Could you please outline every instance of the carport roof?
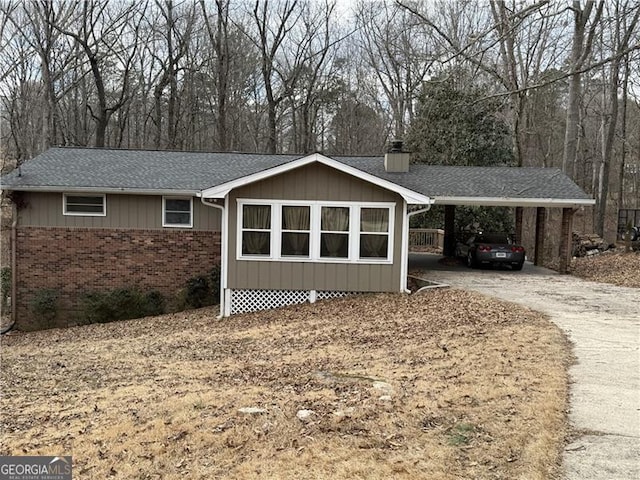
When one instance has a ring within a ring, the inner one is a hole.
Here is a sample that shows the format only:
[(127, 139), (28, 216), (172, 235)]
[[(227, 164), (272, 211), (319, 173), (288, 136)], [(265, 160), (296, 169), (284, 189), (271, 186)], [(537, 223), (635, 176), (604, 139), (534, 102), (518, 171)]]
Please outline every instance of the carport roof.
[(559, 169), (553, 168), (518, 167), (485, 167), (463, 166), (411, 165), (408, 173), (386, 173), (380, 157), (375, 162), (365, 161), (360, 164), (357, 159), (350, 158), (346, 162), (371, 174), (397, 182), (407, 188), (415, 190), (433, 198), (436, 204), (455, 205), (520, 206), (553, 206), (557, 207), (570, 206), (592, 205), (596, 202)]
[[(291, 163), (293, 168), (304, 155), (281, 155), (238, 153), (214, 153), (58, 147), (51, 149), (24, 163), (19, 172), (15, 170), (1, 179), (2, 189), (33, 191), (95, 191), (121, 193), (160, 194), (197, 194), (201, 191)], [(473, 167), (412, 165), (408, 173), (390, 173), (385, 171), (382, 157), (356, 157), (334, 156), (332, 159), (370, 175), (433, 199), (439, 204), (462, 205), (546, 206), (567, 207), (593, 204), (594, 200), (558, 169), (503, 167)]]

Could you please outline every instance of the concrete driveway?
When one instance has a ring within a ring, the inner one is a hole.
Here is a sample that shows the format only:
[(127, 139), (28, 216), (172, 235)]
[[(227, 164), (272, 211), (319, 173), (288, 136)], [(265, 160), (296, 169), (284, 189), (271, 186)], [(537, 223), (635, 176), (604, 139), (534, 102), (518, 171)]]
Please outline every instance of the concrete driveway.
[(569, 419), (576, 435), (574, 440), (566, 447), (563, 460), (567, 479), (583, 480), (598, 479), (607, 480), (640, 479), (640, 290), (587, 281), (528, 264), (519, 272), (503, 269), (472, 270), (462, 266), (445, 267), (438, 264), (440, 256), (427, 254), (409, 254), (410, 271), (417, 269), (427, 272), (423, 277), (459, 288), (469, 289), (523, 305), (545, 313), (564, 331), (572, 342), (577, 361), (569, 370), (572, 381)]

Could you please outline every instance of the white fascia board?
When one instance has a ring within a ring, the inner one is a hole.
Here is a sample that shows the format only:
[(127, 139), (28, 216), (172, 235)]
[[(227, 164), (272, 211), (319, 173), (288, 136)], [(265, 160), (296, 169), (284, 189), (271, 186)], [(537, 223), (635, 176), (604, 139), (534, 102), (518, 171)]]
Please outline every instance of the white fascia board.
[(332, 159), (321, 154), (315, 153), (299, 159), (253, 174), (213, 187), (203, 190), (201, 195), (205, 198), (223, 198), (232, 190), (252, 183), (272, 177), (309, 164), (314, 162), (318, 162), (355, 177), (399, 194), (410, 204), (420, 204), (429, 205), (435, 202), (429, 197), (391, 182), (367, 173)]
[(595, 199), (575, 199), (537, 198), (494, 197), (475, 197), (443, 196), (434, 196), (434, 202), (437, 206), (441, 204), (448, 205), (485, 206), (530, 207), (536, 207), (565, 208), (587, 206), (591, 206), (595, 205)]
[(142, 189), (123, 187), (76, 187), (54, 186), (3, 186), (2, 190), (22, 191), (31, 192), (52, 192), (75, 193), (86, 193), (123, 194), (152, 195), (181, 196), (199, 196), (200, 190), (194, 190)]

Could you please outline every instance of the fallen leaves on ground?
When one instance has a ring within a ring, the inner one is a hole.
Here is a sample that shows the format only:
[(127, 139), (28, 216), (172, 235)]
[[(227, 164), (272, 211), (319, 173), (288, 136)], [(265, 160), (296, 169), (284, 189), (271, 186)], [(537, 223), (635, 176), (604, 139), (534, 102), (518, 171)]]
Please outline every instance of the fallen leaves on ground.
[(477, 294), (454, 290), (435, 290), (415, 295), (385, 294), (360, 296), (216, 320), (213, 308), (138, 320), (11, 335), (1, 339), (0, 455), (74, 455), (74, 478), (170, 479), (251, 478), (412, 478), (543, 479), (555, 477), (566, 430), (568, 345), (560, 331), (538, 313)]
[(640, 288), (640, 252), (607, 251), (599, 254), (585, 257), (575, 258), (571, 264), (571, 273), (576, 276), (589, 280), (617, 285), (627, 287)]

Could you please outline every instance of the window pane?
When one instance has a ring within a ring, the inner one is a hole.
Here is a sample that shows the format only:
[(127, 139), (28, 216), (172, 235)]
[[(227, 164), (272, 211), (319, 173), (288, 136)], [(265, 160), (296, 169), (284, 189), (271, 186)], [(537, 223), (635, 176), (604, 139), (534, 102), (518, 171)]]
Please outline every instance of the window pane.
[(172, 225), (190, 225), (190, 213), (188, 212), (184, 213), (180, 212), (165, 212), (165, 223)]
[(389, 210), (385, 208), (361, 208), (361, 232), (388, 232), (389, 226)]
[(310, 230), (310, 207), (304, 206), (282, 206), (282, 230)]
[(85, 196), (67, 195), (67, 204), (80, 204), (99, 205), (101, 206), (103, 202), (103, 196)]
[(270, 229), (271, 217), (271, 207), (268, 205), (243, 205), (243, 228), (260, 229)]
[(387, 258), (388, 246), (388, 235), (379, 235), (363, 234), (360, 238), (360, 258)]
[(321, 230), (326, 231), (349, 231), (349, 208), (345, 207), (322, 207), (321, 214)]
[(191, 201), (187, 199), (165, 199), (165, 211), (184, 212), (190, 212)]
[(294, 233), (284, 232), (282, 235), (282, 239), (281, 254), (284, 256), (302, 256), (309, 257), (309, 233)]
[(88, 196), (68, 195), (65, 197), (66, 205), (66, 212), (71, 213), (79, 213), (102, 214), (104, 213), (104, 197), (100, 196)]
[(67, 204), (67, 212), (80, 213), (103, 213), (103, 205), (81, 205)]
[(321, 236), (321, 257), (340, 258), (348, 258), (348, 234), (343, 234), (323, 233)]
[(258, 232), (244, 231), (242, 239), (242, 255), (270, 255), (270, 232)]

